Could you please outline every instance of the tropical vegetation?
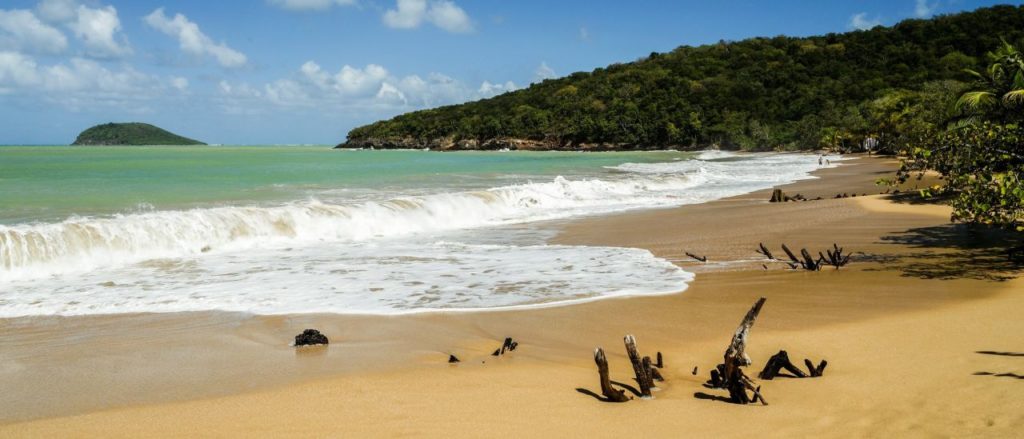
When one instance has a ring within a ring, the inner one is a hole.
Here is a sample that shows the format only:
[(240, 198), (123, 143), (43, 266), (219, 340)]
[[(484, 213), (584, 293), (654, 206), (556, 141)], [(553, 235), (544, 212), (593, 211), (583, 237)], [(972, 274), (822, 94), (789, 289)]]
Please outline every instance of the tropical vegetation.
[(204, 143), (175, 134), (155, 126), (144, 123), (107, 123), (88, 128), (77, 137), (72, 145), (204, 145)]
[(1004, 41), (998, 49), (988, 55), (989, 64), (983, 72), (971, 70), (966, 71), (974, 80), (970, 87), (959, 96), (954, 105), (956, 113), (946, 126), (918, 131), (902, 150), (907, 156), (898, 174), (898, 179), (902, 181), (930, 170), (940, 173), (945, 183), (936, 187), (933, 192), (950, 196), (954, 210), (954, 219), (968, 222), (1007, 226), (1024, 232), (1024, 57), (1018, 47)]
[[(615, 149), (646, 148), (699, 148), (712, 145), (750, 150), (782, 150), (828, 148), (847, 150), (860, 148), (866, 138), (876, 139), (880, 150), (892, 151), (910, 139), (935, 130), (958, 114), (954, 104), (968, 85), (964, 69), (984, 70), (985, 54), (1005, 41), (1019, 46), (1024, 40), (1024, 6), (997, 6), (960, 14), (902, 21), (894, 26), (802, 38), (780, 36), (698, 46), (683, 46), (667, 53), (653, 53), (635, 62), (614, 65), (537, 83), (527, 88), (480, 101), (414, 112), (354, 129), (347, 136), (352, 147), (370, 139), (402, 140), (401, 147), (426, 146), (438, 139), (471, 139), (482, 145), (489, 139), (527, 139), (571, 150), (586, 144), (603, 144)], [(967, 94), (961, 107), (1010, 110), (988, 95)], [(982, 78), (998, 81), (991, 86), (1006, 87), (1014, 78), (1003, 75), (997, 78), (985, 73)]]

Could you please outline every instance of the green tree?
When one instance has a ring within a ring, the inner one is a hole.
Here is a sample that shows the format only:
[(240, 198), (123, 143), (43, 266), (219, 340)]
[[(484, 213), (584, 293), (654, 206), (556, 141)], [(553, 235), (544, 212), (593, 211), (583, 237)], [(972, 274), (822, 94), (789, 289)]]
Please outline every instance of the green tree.
[(1024, 55), (1015, 47), (1004, 40), (1000, 48), (988, 55), (991, 62), (983, 74), (970, 69), (965, 71), (975, 78), (975, 89), (963, 94), (957, 102), (957, 107), (964, 115), (964, 122), (975, 123), (987, 120), (992, 120), (1004, 123), (1021, 120), (1022, 110), (1024, 110)]
[(1024, 127), (1020, 123), (1022, 115), (1021, 97), (1024, 93), (1020, 85), (1024, 77), (1024, 66), (1019, 50), (1005, 43), (990, 56), (991, 63), (985, 76), (972, 72), (981, 87), (964, 92), (957, 101), (957, 108), (967, 112), (968, 118), (948, 129), (935, 129), (928, 135), (924, 135), (904, 161), (897, 175), (898, 182), (931, 170), (943, 175), (944, 185), (934, 188), (934, 192), (951, 195), (954, 220), (1008, 227), (1024, 232)]

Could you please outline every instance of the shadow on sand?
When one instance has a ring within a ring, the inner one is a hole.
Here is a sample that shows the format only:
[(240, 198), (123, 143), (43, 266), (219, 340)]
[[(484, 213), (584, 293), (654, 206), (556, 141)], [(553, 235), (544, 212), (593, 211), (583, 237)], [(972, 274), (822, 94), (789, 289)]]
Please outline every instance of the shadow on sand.
[(1016, 352), (1011, 352), (989, 351), (977, 351), (974, 353), (985, 355), (1005, 356), (1014, 357), (1024, 357), (1024, 353)]
[(976, 372), (972, 375), (979, 376), (1007, 377), (1014, 378), (1020, 380), (1024, 380), (1024, 375), (1021, 375), (1013, 373), (1004, 373), (982, 372)]
[(878, 270), (898, 270), (903, 276), (927, 279), (968, 279), (994, 281), (1004, 281), (1012, 279), (1024, 272), (1024, 264), (1009, 257), (1010, 250), (1024, 243), (1021, 234), (997, 228), (965, 224), (951, 224), (940, 226), (917, 228), (882, 237), (882, 242), (904, 245), (913, 250), (908, 253), (897, 254), (865, 255), (858, 259), (877, 262), (883, 266)]
[(694, 398), (704, 400), (708, 400), (728, 403), (732, 403), (730, 399), (724, 396), (714, 395), (702, 392), (694, 392)]

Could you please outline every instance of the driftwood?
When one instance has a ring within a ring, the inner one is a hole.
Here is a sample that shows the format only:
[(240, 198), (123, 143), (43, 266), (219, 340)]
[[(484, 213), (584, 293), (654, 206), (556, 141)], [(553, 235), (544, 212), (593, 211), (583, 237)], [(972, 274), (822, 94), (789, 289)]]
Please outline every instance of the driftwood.
[(843, 255), (843, 249), (834, 243), (832, 250), (825, 250), (828, 255), (827, 259), (820, 251), (819, 254), (821, 259), (833, 266), (838, 270), (839, 268), (848, 264), (851, 256), (850, 254)]
[(636, 380), (640, 388), (641, 396), (647, 398), (651, 397), (651, 389), (653, 387), (653, 381), (647, 371), (643, 364), (639, 353), (637, 349), (635, 337), (627, 334), (624, 338), (624, 343), (635, 374)]
[(710, 378), (707, 382), (708, 386), (715, 388), (723, 388), (724, 381), (722, 380), (724, 368), (724, 364), (720, 364), (710, 371)]
[[(806, 248), (801, 248), (799, 257), (786, 245), (782, 243), (782, 248), (788, 257), (790, 261), (782, 261), (792, 269), (802, 268), (809, 271), (820, 271), (824, 265), (829, 265), (833, 266), (837, 269), (847, 265), (850, 261), (852, 254), (845, 253), (843, 248), (834, 243), (832, 249), (827, 249), (824, 253), (819, 251), (817, 260)], [(759, 243), (759, 249), (755, 251), (761, 254), (772, 260), (776, 260), (771, 253), (763, 243)], [(762, 265), (763, 269), (767, 269), (767, 265)]]
[(662, 354), (659, 350), (656, 354), (656, 361), (655, 366), (660, 369), (664, 368), (663, 358)]
[(798, 378), (804, 378), (808, 376), (791, 362), (786, 351), (783, 350), (772, 356), (765, 365), (764, 369), (759, 374), (759, 378), (766, 380), (771, 380), (777, 376), (782, 369), (784, 369), (793, 375)]
[[(732, 340), (724, 355), (724, 361), (719, 371), (719, 379), (721, 386), (729, 390), (731, 402), (742, 404), (760, 401), (763, 405), (768, 403), (760, 393), (760, 387), (742, 372), (743, 367), (749, 366), (752, 362), (745, 351), (748, 334), (767, 298), (762, 297), (756, 301), (734, 333)], [(746, 394), (747, 389), (753, 393), (752, 398)], [(712, 380), (715, 380), (715, 372), (712, 372)]]
[(597, 365), (600, 378), (601, 392), (608, 401), (613, 402), (625, 402), (632, 398), (625, 396), (625, 391), (616, 389), (612, 387), (609, 376), (609, 369), (606, 357), (602, 348), (598, 347), (595, 351), (594, 358)]
[(448, 361), (448, 363), (459, 363), (460, 361), (454, 354), (450, 354)]
[(803, 249), (801, 249), (801, 255), (803, 258), (802, 264), (803, 268), (809, 271), (820, 271), (820, 260), (816, 261), (807, 250), (806, 248)]
[(787, 352), (783, 350), (771, 357), (759, 375), (762, 380), (770, 380), (779, 375), (780, 371), (784, 369), (796, 378), (809, 378), (822, 376), (825, 368), (828, 364), (826, 360), (822, 360), (817, 367), (808, 358), (803, 361), (810, 373), (805, 373), (790, 361)]
[(828, 365), (827, 361), (823, 359), (816, 367), (810, 359), (804, 359), (805, 365), (810, 371), (810, 377), (822, 377), (824, 370)]
[(705, 256), (701, 257), (689, 252), (685, 252), (686, 255), (698, 261), (703, 262), (707, 262), (707, 256)]
[(772, 203), (782, 202), (786, 201), (786, 198), (783, 191), (780, 189), (774, 189), (771, 196), (770, 201)]
[(641, 362), (649, 381), (649, 385), (653, 388), (651, 389), (656, 388), (655, 380), (661, 382), (665, 380), (664, 379), (657, 368), (653, 364), (649, 356), (644, 356)]
[(801, 260), (795, 256), (795, 254), (784, 244), (782, 244), (782, 248), (787, 255), (790, 259), (794, 263), (798, 265), (803, 265)]
[(507, 352), (514, 351), (518, 346), (518, 342), (514, 341), (511, 337), (506, 337), (501, 347), (493, 352), (491, 356), (498, 356), (503, 355)]

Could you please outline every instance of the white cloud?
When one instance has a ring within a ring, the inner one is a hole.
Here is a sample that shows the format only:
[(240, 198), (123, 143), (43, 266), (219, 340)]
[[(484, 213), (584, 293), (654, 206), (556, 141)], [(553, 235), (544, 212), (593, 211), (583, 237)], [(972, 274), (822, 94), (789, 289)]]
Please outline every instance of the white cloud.
[(408, 100), (403, 92), (396, 87), (388, 83), (383, 83), (375, 96), (376, 100), (386, 104), (401, 105), (408, 105)]
[(105, 58), (125, 56), (132, 52), (123, 36), (118, 38), (121, 27), (116, 9), (112, 5), (99, 8), (91, 8), (80, 4), (76, 9), (77, 17), (68, 24), (74, 35), (84, 42), (88, 55)]
[(938, 3), (930, 3), (926, 0), (916, 0), (915, 7), (915, 16), (919, 18), (925, 18), (929, 17), (934, 14), (935, 10), (938, 6)]
[(37, 85), (40, 81), (36, 64), (32, 59), (16, 52), (8, 51), (0, 51), (0, 86), (10, 86), (27, 87)]
[(371, 64), (363, 69), (354, 68), (347, 65), (343, 67), (339, 73), (334, 76), (334, 88), (343, 94), (348, 95), (359, 95), (364, 94), (377, 88), (383, 81), (387, 79), (388, 74), (387, 70), (378, 65)]
[(589, 31), (586, 26), (581, 26), (579, 29), (579, 39), (582, 41), (590, 41), (590, 35)]
[(432, 3), (427, 13), (427, 20), (440, 28), (452, 33), (462, 33), (469, 32), (473, 30), (472, 22), (464, 10), (451, 1), (445, 0), (441, 0)]
[(223, 67), (240, 67), (245, 65), (247, 61), (246, 55), (229, 47), (224, 42), (216, 43), (201, 31), (198, 25), (180, 13), (171, 18), (165, 16), (163, 8), (158, 8), (144, 18), (145, 22), (151, 27), (168, 35), (178, 39), (180, 47), (183, 51), (197, 56), (208, 55), (213, 56)]
[(297, 11), (320, 11), (328, 9), (335, 5), (342, 6), (348, 6), (356, 4), (356, 0), (267, 0), (271, 4), (288, 10)]
[(400, 78), (389, 73), (387, 69), (379, 65), (371, 64), (364, 67), (343, 66), (337, 73), (331, 73), (313, 61), (306, 61), (291, 78), (278, 79), (258, 87), (252, 87), (247, 84), (232, 84), (223, 80), (219, 85), (222, 107), (229, 113), (252, 113), (256, 106), (253, 101), (260, 100), (274, 105), (291, 107), (344, 108), (366, 110), (405, 110), (457, 103), (494, 96), (517, 88), (513, 82), (498, 84), (485, 81), (479, 88), (474, 88), (443, 74), (431, 73), (425, 77), (410, 75)]
[(265, 96), (272, 102), (279, 105), (301, 105), (310, 103), (312, 96), (303, 85), (295, 81), (287, 79), (282, 79), (266, 85), (264, 89)]
[(64, 51), (68, 46), (68, 40), (61, 31), (40, 21), (30, 10), (0, 10), (0, 49), (10, 49), (33, 52), (54, 54)]
[(427, 4), (426, 0), (397, 0), (397, 9), (390, 9), (385, 12), (383, 16), (384, 23), (390, 27), (395, 28), (406, 29), (415, 28), (419, 26), (423, 20), (427, 9)]
[(45, 20), (52, 22), (69, 22), (77, 16), (77, 4), (76, 0), (43, 0), (37, 5), (36, 10), (39, 16)]
[(187, 90), (189, 86), (189, 82), (187, 78), (181, 77), (173, 77), (170, 82), (173, 87), (181, 91)]
[(493, 84), (488, 81), (484, 81), (481, 85), (477, 92), (481, 97), (491, 97), (512, 91), (519, 89), (513, 82), (509, 81), (504, 84)]
[(540, 66), (536, 69), (535, 74), (536, 81), (539, 82), (548, 79), (552, 79), (557, 77), (556, 72), (543, 61)]
[(0, 88), (12, 94), (28, 98), (33, 103), (55, 103), (72, 110), (86, 109), (104, 105), (115, 106), (127, 111), (145, 111), (153, 99), (171, 96), (169, 92), (187, 87), (187, 79), (174, 77), (164, 78), (140, 72), (130, 67), (110, 68), (95, 61), (78, 57), (71, 58), (67, 61), (47, 66), (38, 64), (31, 56), (11, 51), (0, 51)]
[(852, 16), (849, 23), (849, 27), (860, 30), (867, 30), (881, 25), (881, 22), (879, 18), (869, 18), (867, 13), (859, 13)]
[(472, 32), (473, 24), (467, 13), (452, 1), (446, 0), (431, 1), (428, 5), (427, 0), (397, 0), (395, 9), (388, 9), (383, 16), (383, 22), (390, 27), (400, 29), (410, 29), (419, 27), (423, 22), (427, 22), (449, 32), (458, 33)]
[(246, 84), (233, 85), (223, 79), (218, 85), (220, 91), (223, 95), (246, 98), (258, 98), (262, 96), (262, 93), (257, 89), (253, 88)]

